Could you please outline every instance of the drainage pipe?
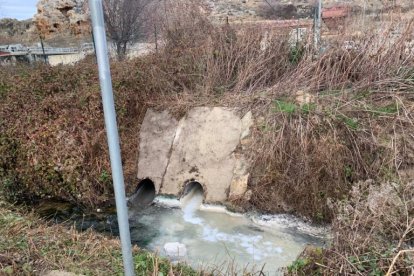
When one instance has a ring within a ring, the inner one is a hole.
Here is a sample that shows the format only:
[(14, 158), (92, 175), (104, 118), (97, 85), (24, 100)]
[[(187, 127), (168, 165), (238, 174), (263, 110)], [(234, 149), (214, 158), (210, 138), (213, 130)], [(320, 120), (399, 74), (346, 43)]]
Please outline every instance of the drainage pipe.
[(126, 276), (134, 276), (134, 268), (133, 264), (131, 242), (128, 218), (128, 214), (125, 194), (124, 181), (119, 142), (119, 138), (117, 126), (116, 117), (109, 64), (108, 51), (104, 23), (102, 0), (89, 0), (94, 37), (96, 42), (96, 53), (99, 71), (99, 76), (101, 87), (101, 91), (107, 135), (110, 157), (117, 212), (122, 249), (124, 269)]

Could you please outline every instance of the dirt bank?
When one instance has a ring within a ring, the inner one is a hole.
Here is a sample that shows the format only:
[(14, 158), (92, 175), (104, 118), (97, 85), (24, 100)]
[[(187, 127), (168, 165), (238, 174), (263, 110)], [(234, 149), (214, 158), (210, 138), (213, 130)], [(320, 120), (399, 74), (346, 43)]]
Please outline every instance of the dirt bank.
[[(391, 47), (379, 47), (373, 42), (378, 36), (374, 31), (359, 39), (358, 49), (346, 49), (340, 45), (347, 37), (335, 38), (329, 49), (316, 58), (310, 44), (305, 41), (292, 48), (288, 35), (279, 34), (267, 39), (264, 49), (261, 27), (248, 28), (236, 31), (229, 26), (213, 27), (200, 16), (183, 21), (192, 23), (187, 26), (174, 26), (174, 32), (167, 32), (166, 45), (163, 51), (130, 61), (112, 64), (112, 71), (126, 180), (128, 191), (132, 191), (137, 183), (136, 176), (138, 137), (141, 122), (148, 106), (158, 110), (167, 109), (178, 119), (194, 106), (224, 106), (236, 108), (243, 114), (251, 110), (256, 121), (251, 140), (245, 146), (250, 148), (250, 158), (254, 165), (248, 196), (236, 199), (233, 204), (269, 212), (291, 212), (321, 221), (329, 221), (333, 214), (326, 202), (343, 199), (356, 181), (368, 179), (383, 180), (397, 180), (411, 177), (414, 159), (412, 138), (409, 134), (413, 124), (413, 59), (406, 46), (412, 35), (412, 25), (399, 24), (400, 35), (381, 36)], [(36, 199), (47, 195), (64, 199), (92, 208), (112, 203), (112, 188), (96, 65), (92, 57), (72, 66), (46, 67), (42, 65), (9, 67), (0, 75), (1, 115), (1, 166), (2, 188), (12, 200)]]

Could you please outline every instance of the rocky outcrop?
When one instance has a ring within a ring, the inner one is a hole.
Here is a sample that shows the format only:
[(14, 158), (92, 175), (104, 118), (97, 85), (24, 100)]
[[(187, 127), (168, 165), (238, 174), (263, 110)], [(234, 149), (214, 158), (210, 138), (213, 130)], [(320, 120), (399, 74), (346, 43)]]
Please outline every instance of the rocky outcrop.
[(0, 20), (0, 35), (3, 36), (19, 36), (23, 35), (29, 30), (32, 25), (32, 20), (24, 20), (20, 21), (16, 19), (5, 18)]
[(20, 21), (16, 19), (5, 18), (0, 20), (0, 45), (9, 44), (17, 44), (28, 43), (32, 42), (33, 38), (38, 38), (33, 31), (35, 28), (33, 23), (31, 19), (25, 20)]
[(39, 33), (44, 37), (49, 37), (58, 34), (87, 35), (90, 31), (89, 17), (87, 9), (87, 1), (81, 0), (40, 0), (37, 6), (38, 11), (34, 18), (34, 22)]
[(311, 16), (312, 12), (312, 4), (310, 3), (299, 1), (287, 1), (271, 0), (267, 1), (259, 0), (205, 0), (211, 12), (210, 16), (214, 22), (223, 22), (227, 20), (231, 22), (247, 22), (266, 19), (280, 19), (307, 18)]

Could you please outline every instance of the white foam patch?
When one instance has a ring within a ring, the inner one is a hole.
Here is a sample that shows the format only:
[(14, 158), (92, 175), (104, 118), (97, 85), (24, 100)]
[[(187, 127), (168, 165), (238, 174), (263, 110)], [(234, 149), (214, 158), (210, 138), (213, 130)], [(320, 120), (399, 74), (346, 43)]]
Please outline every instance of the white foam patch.
[(158, 196), (154, 199), (154, 203), (161, 206), (169, 208), (175, 208), (180, 207), (180, 202), (179, 200), (175, 198), (171, 198), (163, 196)]
[(329, 235), (330, 229), (327, 227), (314, 226), (296, 217), (290, 215), (280, 214), (278, 215), (268, 215), (252, 216), (250, 217), (253, 223), (259, 226), (265, 227), (271, 229), (281, 229), (294, 228), (298, 230), (303, 233), (313, 236), (321, 238), (325, 238)]
[[(271, 229), (278, 230), (280, 229), (295, 228), (304, 233), (320, 238), (329, 238), (330, 228), (328, 227), (314, 226), (294, 216), (285, 214), (271, 215), (247, 215), (229, 211), (226, 207), (221, 205), (205, 204), (201, 203), (197, 209), (202, 211), (220, 213), (224, 213), (233, 217), (244, 217), (249, 218), (254, 225)], [(161, 196), (157, 196), (154, 201), (156, 204), (170, 208), (178, 208), (182, 205), (178, 199)], [(185, 220), (193, 220), (194, 224), (200, 224), (201, 222), (188, 213), (184, 212)]]
[(240, 247), (239, 252), (244, 252), (250, 255), (255, 261), (259, 261), (264, 258), (269, 256), (275, 252), (280, 253), (283, 251), (280, 247), (276, 247), (272, 244), (264, 251), (258, 248), (264, 248), (260, 245), (264, 237), (262, 235), (258, 235), (234, 234), (229, 234), (221, 232), (217, 229), (205, 224), (203, 221), (203, 230), (202, 239), (208, 242), (217, 243), (219, 242), (225, 244), (231, 243)]
[(218, 213), (224, 213), (230, 216), (237, 217), (245, 217), (245, 215), (244, 214), (232, 212), (228, 210), (225, 206), (219, 205), (202, 204), (199, 209), (203, 211), (213, 212)]
[(187, 195), (180, 200), (183, 213), (183, 219), (187, 222), (202, 227), (202, 235), (201, 239), (207, 242), (228, 244), (230, 243), (239, 247), (241, 251), (249, 254), (254, 261), (260, 261), (272, 254), (277, 253), (281, 253), (283, 250), (272, 243), (267, 242), (267, 247), (261, 245), (263, 239), (263, 235), (252, 235), (237, 233), (231, 234), (223, 232), (218, 229), (211, 226), (208, 222), (197, 216), (197, 210), (200, 209), (204, 211), (207, 211), (219, 213), (224, 213), (239, 217), (243, 217), (243, 215), (230, 212), (223, 206), (213, 205), (202, 205), (203, 198), (203, 194), (193, 190)]

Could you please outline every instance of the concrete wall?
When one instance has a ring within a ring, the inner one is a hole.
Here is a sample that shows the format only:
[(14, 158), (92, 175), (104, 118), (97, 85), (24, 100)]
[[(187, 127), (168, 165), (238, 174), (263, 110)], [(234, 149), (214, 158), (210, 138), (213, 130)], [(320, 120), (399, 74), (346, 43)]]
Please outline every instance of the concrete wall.
[(247, 189), (247, 184), (249, 180), (249, 165), (243, 153), (245, 141), (249, 139), (250, 129), (253, 123), (252, 117), (250, 112), (241, 118), (234, 110), (217, 107), (199, 107), (191, 109), (179, 122), (166, 111), (158, 112), (148, 109), (142, 125), (140, 135), (140, 145), (138, 165), (138, 179), (150, 178), (154, 183), (157, 193), (180, 196), (184, 189), (186, 183), (193, 181), (199, 182), (204, 188), (206, 202), (220, 202), (225, 201), (230, 197), (238, 197), (243, 196)]
[(51, 66), (56, 66), (60, 64), (66, 65), (73, 64), (85, 58), (85, 55), (82, 53), (78, 53), (80, 54), (76, 54), (56, 55), (52, 55), (48, 57), (48, 61)]

